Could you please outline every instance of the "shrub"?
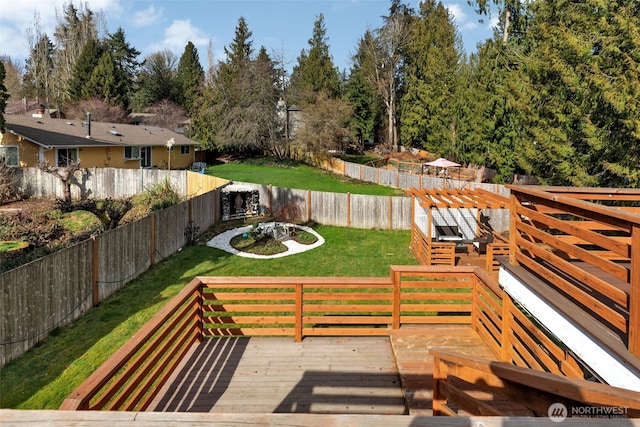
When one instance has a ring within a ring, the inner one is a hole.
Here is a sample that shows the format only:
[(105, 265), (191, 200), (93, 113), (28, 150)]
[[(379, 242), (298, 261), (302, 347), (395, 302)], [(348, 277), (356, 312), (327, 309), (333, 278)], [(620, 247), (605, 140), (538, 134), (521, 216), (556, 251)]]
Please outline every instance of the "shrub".
[(148, 205), (151, 211), (158, 211), (177, 204), (181, 201), (181, 199), (176, 189), (172, 187), (168, 179), (165, 179), (163, 183), (155, 184), (143, 192), (141, 199), (142, 203)]

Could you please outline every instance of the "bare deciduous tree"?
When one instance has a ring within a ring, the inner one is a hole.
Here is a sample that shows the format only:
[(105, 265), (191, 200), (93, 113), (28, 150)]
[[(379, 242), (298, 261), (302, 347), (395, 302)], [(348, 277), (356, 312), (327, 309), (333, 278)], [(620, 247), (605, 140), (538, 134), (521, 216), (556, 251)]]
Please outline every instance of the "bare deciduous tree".
[(16, 176), (15, 172), (17, 170), (13, 167), (6, 166), (4, 162), (0, 161), (0, 204), (6, 203), (10, 201), (15, 198), (16, 194)]
[(63, 188), (63, 201), (70, 204), (72, 200), (71, 191), (71, 185), (77, 183), (75, 176), (76, 172), (81, 170), (79, 162), (70, 162), (68, 166), (62, 167), (55, 167), (45, 161), (39, 165), (39, 169), (44, 172), (49, 173), (57, 177), (62, 182)]
[(73, 104), (69, 105), (65, 113), (67, 118), (70, 119), (83, 120), (86, 116), (86, 112), (91, 112), (93, 120), (100, 122), (117, 123), (128, 123), (128, 116), (127, 111), (118, 106), (111, 106), (99, 99), (92, 99), (90, 100), (83, 100)]

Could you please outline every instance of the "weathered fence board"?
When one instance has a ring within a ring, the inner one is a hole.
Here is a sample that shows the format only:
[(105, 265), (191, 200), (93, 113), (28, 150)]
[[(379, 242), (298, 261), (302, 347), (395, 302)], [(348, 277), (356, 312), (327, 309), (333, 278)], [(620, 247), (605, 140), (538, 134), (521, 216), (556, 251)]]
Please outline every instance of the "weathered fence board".
[(96, 237), (98, 244), (98, 274), (99, 296), (101, 301), (107, 298), (113, 294), (127, 283), (146, 271), (151, 264), (151, 218), (147, 217), (103, 233)]
[(349, 195), (342, 193), (332, 193), (311, 191), (311, 219), (316, 222), (327, 225), (341, 226), (345, 227), (349, 225), (347, 214), (348, 210), (348, 201)]
[[(94, 169), (82, 169), (75, 174), (74, 183), (71, 187), (72, 198), (78, 199), (83, 198), (119, 198), (132, 196), (141, 193), (154, 185), (162, 185), (167, 179), (180, 195), (184, 196), (188, 195), (187, 176), (186, 171), (173, 171), (154, 169), (92, 168)], [(61, 198), (63, 194), (63, 187), (60, 179), (51, 174), (36, 168), (22, 168), (19, 186), (20, 192), (26, 197), (51, 198)]]
[(172, 206), (156, 213), (155, 227), (156, 245), (156, 260), (160, 260), (170, 256), (187, 243), (185, 233), (185, 229), (189, 222), (189, 209), (188, 202)]
[(92, 296), (91, 277), (91, 253), (92, 241), (85, 241), (0, 275), (0, 311), (3, 315), (0, 324), (0, 367), (16, 358), (41, 341), (56, 327), (65, 325), (78, 318), (91, 307)]
[(220, 190), (218, 189), (195, 197), (191, 199), (192, 213), (191, 219), (199, 228), (200, 232), (204, 231), (216, 222), (220, 217)]

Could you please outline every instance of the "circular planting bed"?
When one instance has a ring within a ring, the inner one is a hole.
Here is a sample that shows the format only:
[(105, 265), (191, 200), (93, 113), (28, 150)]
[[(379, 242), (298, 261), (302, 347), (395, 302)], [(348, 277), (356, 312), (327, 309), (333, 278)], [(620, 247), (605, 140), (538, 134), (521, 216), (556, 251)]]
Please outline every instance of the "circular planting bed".
[(268, 222), (259, 224), (236, 228), (222, 233), (216, 236), (207, 243), (208, 246), (214, 247), (236, 255), (251, 258), (277, 258), (307, 251), (324, 244), (324, 239), (310, 227), (288, 223), (274, 222)]

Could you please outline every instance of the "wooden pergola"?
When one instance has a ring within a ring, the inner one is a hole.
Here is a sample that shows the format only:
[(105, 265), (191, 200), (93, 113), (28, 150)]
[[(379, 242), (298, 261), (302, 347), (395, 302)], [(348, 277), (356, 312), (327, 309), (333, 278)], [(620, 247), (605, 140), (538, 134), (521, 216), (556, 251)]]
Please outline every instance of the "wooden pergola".
[[(420, 206), (428, 210), (428, 223), (432, 224), (433, 218), (432, 209), (478, 209), (476, 223), (481, 224), (480, 217), (482, 209), (509, 209), (509, 199), (499, 195), (483, 189), (439, 189), (421, 190), (413, 188), (407, 191), (408, 194), (417, 198), (420, 202)], [(427, 238), (431, 240), (431, 227), (429, 227)], [(415, 213), (412, 211), (412, 219)]]
[[(432, 231), (433, 227), (433, 209), (477, 209), (475, 221), (477, 226), (474, 238), (480, 237), (477, 230), (484, 227), (481, 216), (482, 209), (509, 209), (509, 199), (481, 188), (471, 189), (422, 189), (412, 188), (406, 192), (418, 200), (420, 206), (426, 210), (427, 216), (427, 225), (426, 230), (421, 229), (416, 220), (415, 203), (412, 203), (411, 214), (412, 223), (411, 232), (411, 248), (421, 264), (429, 265), (440, 264), (455, 265), (455, 251), (456, 245), (450, 242), (441, 242), (435, 241)], [(491, 230), (486, 229), (486, 234)], [(493, 236), (500, 238), (497, 234)]]

